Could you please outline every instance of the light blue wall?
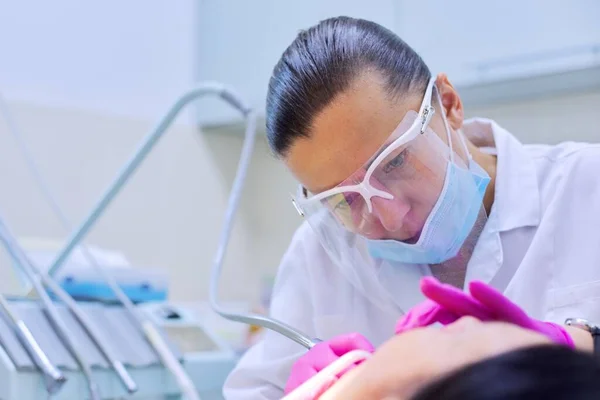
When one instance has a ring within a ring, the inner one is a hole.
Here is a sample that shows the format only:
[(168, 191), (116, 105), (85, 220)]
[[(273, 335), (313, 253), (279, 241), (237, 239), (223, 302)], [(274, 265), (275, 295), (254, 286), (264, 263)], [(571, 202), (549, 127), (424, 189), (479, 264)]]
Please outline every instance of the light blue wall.
[(98, 1), (56, 0), (50, 1), (28, 0), (0, 0), (0, 91), (14, 99), (53, 106), (95, 110), (122, 115), (156, 119), (170, 104), (179, 93), (191, 85), (194, 76), (196, 0), (161, 1), (157, 0)]

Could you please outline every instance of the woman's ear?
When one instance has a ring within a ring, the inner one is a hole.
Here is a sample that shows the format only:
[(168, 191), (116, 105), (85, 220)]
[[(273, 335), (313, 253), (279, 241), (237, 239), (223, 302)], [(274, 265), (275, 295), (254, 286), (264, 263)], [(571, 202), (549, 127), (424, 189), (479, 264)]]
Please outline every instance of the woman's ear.
[(462, 102), (457, 92), (448, 79), (447, 74), (439, 74), (436, 80), (436, 84), (448, 122), (451, 128), (456, 131), (462, 127), (464, 118), (464, 112)]

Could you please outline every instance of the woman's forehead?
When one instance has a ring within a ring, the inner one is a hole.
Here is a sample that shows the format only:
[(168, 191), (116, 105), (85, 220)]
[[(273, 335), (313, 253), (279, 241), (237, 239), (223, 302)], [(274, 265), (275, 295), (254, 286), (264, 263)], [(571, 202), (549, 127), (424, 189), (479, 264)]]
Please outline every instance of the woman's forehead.
[(418, 109), (421, 99), (416, 95), (400, 100), (392, 100), (386, 91), (381, 79), (375, 74), (366, 74), (356, 80), (349, 89), (339, 95), (315, 117), (309, 131), (310, 137), (298, 139), (291, 147), (286, 162), (294, 175), (311, 192), (317, 193), (335, 186), (362, 167), (389, 137), (407, 112), (411, 109)]

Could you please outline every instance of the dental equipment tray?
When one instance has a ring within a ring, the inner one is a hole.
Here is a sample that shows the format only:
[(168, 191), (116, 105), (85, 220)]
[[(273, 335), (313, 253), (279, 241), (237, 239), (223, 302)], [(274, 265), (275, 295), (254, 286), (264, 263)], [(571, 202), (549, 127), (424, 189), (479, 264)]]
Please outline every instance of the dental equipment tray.
[[(140, 367), (160, 364), (158, 357), (123, 308), (104, 306), (97, 303), (79, 303), (80, 307), (90, 318), (105, 343), (112, 348), (115, 355), (127, 366)], [(62, 342), (44, 313), (41, 305), (34, 301), (24, 301), (11, 302), (11, 308), (23, 319), (42, 349), (57, 367), (67, 370), (79, 370), (78, 365)], [(79, 346), (84, 357), (89, 360), (93, 368), (105, 369), (110, 367), (83, 328), (76, 320), (66, 306), (57, 303), (56, 306), (60, 315)], [(4, 345), (6, 351), (17, 369), (36, 369), (35, 365), (19, 342), (13, 330), (4, 317), (0, 319), (0, 340)], [(181, 353), (170, 343), (171, 350), (181, 359)]]
[[(140, 381), (143, 371), (151, 377), (143, 377), (143, 381), (154, 380), (162, 386), (163, 394), (178, 394), (178, 389), (168, 371), (163, 368), (157, 355), (124, 308), (116, 306), (108, 306), (97, 303), (79, 303), (81, 308), (91, 319), (99, 334), (111, 348), (117, 358), (131, 371), (135, 380)], [(53, 328), (42, 307), (37, 301), (22, 299), (10, 302), (11, 309), (21, 317), (51, 362), (65, 373), (68, 380), (62, 390), (53, 397), (57, 399), (77, 399), (87, 398), (85, 381), (78, 365)], [(33, 362), (19, 341), (4, 314), (0, 319), (0, 365), (0, 400), (14, 399), (25, 400), (47, 398), (41, 376)], [(91, 339), (65, 305), (56, 303), (59, 314), (63, 319), (80, 351), (92, 366), (93, 376), (101, 388), (102, 398), (119, 398), (127, 394), (117, 377)], [(167, 339), (173, 353), (181, 360), (183, 354)], [(140, 385), (138, 395), (151, 388)], [(167, 338), (160, 327), (161, 334)]]
[[(59, 313), (72, 334), (78, 349), (92, 365), (92, 376), (99, 387), (102, 400), (131, 399), (180, 399), (181, 392), (174, 377), (160, 362), (158, 357), (126, 310), (119, 306), (99, 303), (78, 302), (79, 307), (92, 321), (98, 333), (131, 374), (138, 387), (138, 391), (129, 396), (120, 381), (87, 334), (67, 308), (62, 303), (55, 303)], [(227, 376), (234, 366), (238, 358), (234, 351), (198, 318), (191, 308), (166, 302), (151, 302), (138, 305), (135, 310), (146, 319), (152, 321), (182, 364), (203, 400), (222, 400), (222, 386)], [(25, 323), (50, 361), (65, 374), (67, 381), (60, 391), (52, 396), (52, 400), (77, 400), (88, 399), (87, 384), (79, 366), (60, 340), (40, 304), (35, 299), (11, 299), (10, 307)], [(5, 315), (0, 310), (0, 400), (37, 400), (49, 398), (45, 388), (43, 378), (17, 338)]]

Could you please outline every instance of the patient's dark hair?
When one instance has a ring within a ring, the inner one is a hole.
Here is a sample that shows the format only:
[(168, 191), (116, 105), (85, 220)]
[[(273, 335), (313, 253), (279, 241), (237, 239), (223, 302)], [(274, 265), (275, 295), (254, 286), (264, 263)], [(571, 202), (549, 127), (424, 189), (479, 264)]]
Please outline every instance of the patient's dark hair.
[(324, 20), (307, 30), (301, 32), (285, 51), (274, 68), (269, 84), (267, 97), (266, 122), (267, 136), (270, 147), (278, 156), (285, 156), (293, 142), (299, 137), (309, 137), (310, 128), (316, 115), (332, 102), (337, 95), (348, 89), (353, 80), (366, 70), (371, 69), (378, 72), (384, 77), (386, 89), (390, 97), (394, 99), (400, 96), (424, 91), (431, 74), (427, 66), (418, 54), (394, 33), (378, 24), (366, 20), (347, 17), (337, 17)]
[(574, 351), (562, 346), (540, 346), (511, 352), (473, 364), (450, 374), (422, 389), (412, 400), (530, 400), (541, 399), (600, 400), (600, 362), (590, 355)]

